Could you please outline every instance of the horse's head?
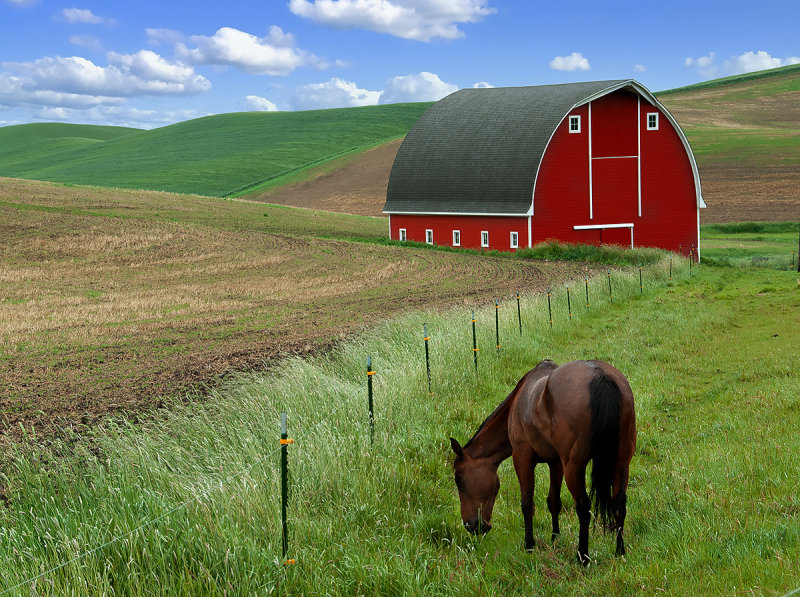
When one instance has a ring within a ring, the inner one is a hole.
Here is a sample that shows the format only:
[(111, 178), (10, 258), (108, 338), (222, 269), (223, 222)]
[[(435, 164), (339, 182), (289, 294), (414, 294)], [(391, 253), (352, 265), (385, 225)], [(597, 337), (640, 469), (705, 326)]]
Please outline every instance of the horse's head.
[(450, 438), (452, 448), (456, 456), (454, 463), (455, 480), (459, 495), (462, 520), (466, 529), (473, 534), (485, 534), (492, 528), (490, 523), (494, 504), (500, 487), (500, 482), (497, 473), (497, 467), (489, 458), (471, 458), (454, 438)]

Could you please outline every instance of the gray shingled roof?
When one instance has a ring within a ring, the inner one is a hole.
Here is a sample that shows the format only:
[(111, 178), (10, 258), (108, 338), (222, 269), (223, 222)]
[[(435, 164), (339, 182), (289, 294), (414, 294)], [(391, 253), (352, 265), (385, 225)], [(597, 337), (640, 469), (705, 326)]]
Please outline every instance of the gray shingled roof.
[(545, 149), (556, 127), (573, 107), (584, 103), (605, 90), (622, 86), (627, 79), (529, 87), (464, 89), (445, 97), (423, 114), (407, 135), (398, 152), (391, 172), (384, 211), (390, 213), (428, 213), (527, 214), (531, 208), (534, 181)]

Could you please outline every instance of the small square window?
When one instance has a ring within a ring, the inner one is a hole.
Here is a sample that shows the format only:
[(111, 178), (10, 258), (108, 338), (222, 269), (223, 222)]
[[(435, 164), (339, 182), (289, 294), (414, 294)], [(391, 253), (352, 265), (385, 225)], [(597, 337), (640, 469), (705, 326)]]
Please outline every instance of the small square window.
[(431, 229), (426, 229), (426, 243), (429, 244), (433, 244), (433, 230)]
[(659, 113), (647, 113), (647, 130), (659, 130)]
[(580, 115), (573, 115), (569, 117), (569, 133), (581, 133), (581, 119)]
[(487, 231), (481, 231), (481, 247), (489, 247), (489, 232)]
[(453, 230), (453, 246), (460, 246), (460, 230)]
[(518, 248), (518, 232), (516, 232), (512, 231), (511, 233), (510, 231), (510, 248)]
[(407, 233), (406, 229), (402, 228), (400, 229), (399, 230), (399, 240), (402, 241), (406, 241), (407, 239)]

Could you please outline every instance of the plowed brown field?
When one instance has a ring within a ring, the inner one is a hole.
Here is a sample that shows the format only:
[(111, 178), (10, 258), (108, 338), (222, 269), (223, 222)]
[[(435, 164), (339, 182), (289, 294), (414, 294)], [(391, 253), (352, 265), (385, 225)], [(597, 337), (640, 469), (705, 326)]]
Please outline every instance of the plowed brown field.
[(350, 242), (316, 236), (336, 230), (364, 236), (383, 236), (385, 220), (353, 217), (330, 221), (316, 212), (293, 212), (260, 204), (158, 193), (79, 188), (0, 178), (0, 372), (0, 432), (6, 439), (20, 434), (20, 425), (43, 432), (56, 427), (87, 425), (114, 412), (137, 413), (163, 405), (166, 399), (217, 380), (228, 372), (256, 367), (283, 355), (319, 351), (351, 333), (413, 307), (435, 308), (486, 303), (497, 297), (510, 297), (515, 290), (533, 293), (562, 280), (582, 276), (586, 267), (577, 264), (533, 263), (484, 256)]

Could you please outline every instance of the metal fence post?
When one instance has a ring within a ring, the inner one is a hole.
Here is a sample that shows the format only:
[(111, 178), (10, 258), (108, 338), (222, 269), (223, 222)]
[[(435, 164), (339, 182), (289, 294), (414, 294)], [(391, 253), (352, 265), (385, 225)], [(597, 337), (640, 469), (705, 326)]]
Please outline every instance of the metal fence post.
[(549, 323), (550, 327), (553, 328), (552, 310), (551, 307), (551, 293), (550, 289), (548, 289), (547, 294), (548, 311)]
[(609, 290), (610, 302), (613, 302), (612, 284), (611, 279), (611, 273), (609, 268), (608, 271), (608, 280)]
[(496, 331), (496, 341), (497, 351), (499, 354), (501, 346), (499, 335), (499, 304), (498, 299), (495, 299), (495, 309)]
[(519, 292), (516, 293), (516, 297), (518, 312), (518, 318), (520, 336), (522, 333), (522, 326), (521, 315), (520, 300), (520, 296)]
[(431, 373), (429, 357), (429, 348), (428, 343), (430, 339), (428, 335), (427, 328), (426, 324), (423, 324), (423, 329), (425, 352), (426, 367), (428, 386), (429, 393), (433, 395), (431, 387)]
[(288, 550), (288, 526), (287, 517), (288, 495), (288, 445), (294, 443), (294, 439), (288, 439), (287, 422), (287, 413), (281, 412), (281, 432), (280, 436), (281, 454), (280, 462), (281, 476), (281, 514), (282, 536), (282, 558), (284, 565), (292, 564), (296, 563), (294, 559), (287, 560), (286, 557)]
[(569, 320), (571, 321), (572, 319), (571, 303), (570, 298), (570, 288), (568, 287), (567, 286), (566, 290), (568, 309)]
[(369, 415), (370, 437), (371, 443), (374, 443), (374, 421), (373, 398), (373, 377), (376, 371), (372, 370), (371, 356), (367, 355), (367, 367), (368, 389), (368, 405)]
[(478, 351), (476, 339), (476, 322), (475, 313), (473, 309), (471, 321), (472, 325), (473, 353), (473, 356), (475, 371), (477, 375), (478, 369)]
[(589, 298), (589, 296), (588, 277), (585, 277), (585, 285), (586, 303), (586, 307), (587, 311), (590, 307)]

